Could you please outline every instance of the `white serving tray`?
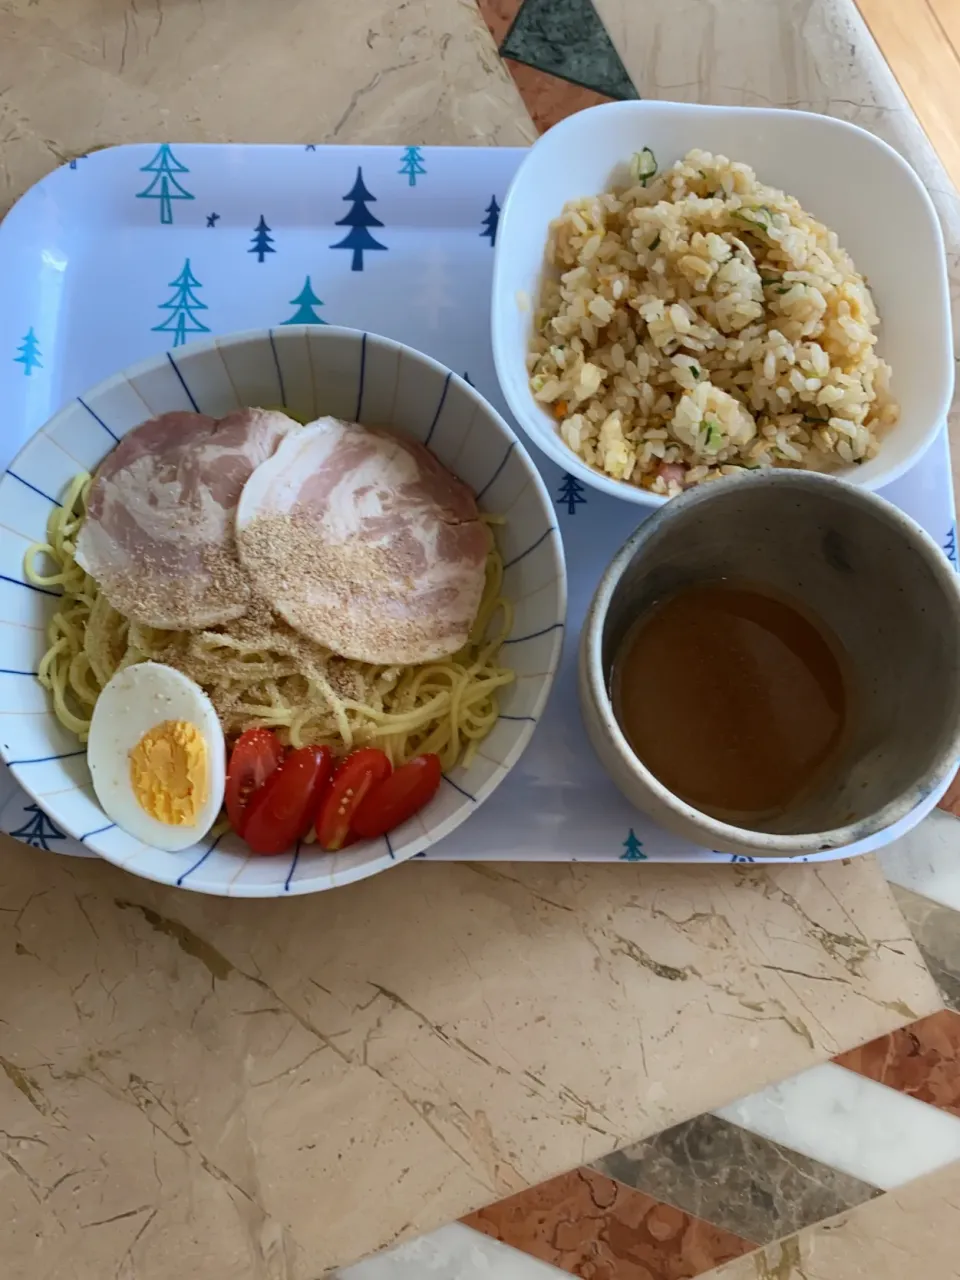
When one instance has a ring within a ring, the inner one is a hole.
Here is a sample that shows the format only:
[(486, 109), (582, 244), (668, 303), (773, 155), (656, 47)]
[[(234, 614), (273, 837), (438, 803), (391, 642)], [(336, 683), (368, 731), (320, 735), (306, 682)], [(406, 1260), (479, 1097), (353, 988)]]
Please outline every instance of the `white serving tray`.
[[(0, 459), (5, 467), (22, 445), (65, 401), (125, 366), (199, 335), (304, 321), (329, 322), (372, 330), (419, 348), (468, 378), (509, 418), (495, 378), (489, 338), (489, 303), (493, 248), (500, 205), (523, 153), (520, 149), (287, 146), (145, 145), (108, 149), (69, 163), (29, 190), (0, 226), (0, 275), (5, 287), (0, 319), (0, 401), (4, 406)], [(554, 499), (567, 557), (570, 592), (566, 650), (549, 706), (523, 759), (475, 817), (425, 856), (432, 859), (584, 861), (740, 862), (749, 860), (700, 848), (663, 831), (628, 805), (604, 774), (585, 739), (576, 702), (575, 649), (586, 607), (603, 569), (638, 521), (638, 509), (583, 487), (530, 446)], [(932, 449), (884, 495), (920, 522), (956, 564), (956, 526), (946, 429)], [(90, 852), (57, 830), (0, 764), (0, 829), (36, 847), (79, 856)], [(915, 825), (940, 799), (941, 790), (893, 828), (860, 844), (809, 858), (828, 860), (877, 849)]]

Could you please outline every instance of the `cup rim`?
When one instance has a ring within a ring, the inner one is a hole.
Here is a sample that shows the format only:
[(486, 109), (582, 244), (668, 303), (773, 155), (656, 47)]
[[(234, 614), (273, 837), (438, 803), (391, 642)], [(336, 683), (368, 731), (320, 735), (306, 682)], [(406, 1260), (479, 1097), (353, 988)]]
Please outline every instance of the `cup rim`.
[(819, 831), (790, 834), (770, 833), (722, 821), (686, 802), (659, 781), (635, 753), (617, 721), (607, 689), (602, 660), (602, 638), (609, 607), (626, 571), (646, 542), (666, 525), (685, 518), (692, 509), (714, 500), (721, 491), (729, 496), (732, 489), (775, 485), (784, 489), (815, 489), (827, 494), (841, 492), (891, 525), (921, 554), (946, 596), (951, 597), (960, 622), (960, 578), (929, 534), (915, 521), (879, 494), (829, 475), (786, 469), (729, 477), (687, 491), (647, 517), (621, 547), (602, 576), (589, 609), (586, 625), (586, 678), (595, 709), (622, 765), (652, 792), (661, 805), (679, 817), (695, 824), (717, 842), (740, 845), (768, 857), (789, 857), (843, 847), (879, 833), (899, 821), (942, 784), (956, 768), (960, 752), (960, 716), (947, 746), (923, 775), (872, 814), (851, 823)]

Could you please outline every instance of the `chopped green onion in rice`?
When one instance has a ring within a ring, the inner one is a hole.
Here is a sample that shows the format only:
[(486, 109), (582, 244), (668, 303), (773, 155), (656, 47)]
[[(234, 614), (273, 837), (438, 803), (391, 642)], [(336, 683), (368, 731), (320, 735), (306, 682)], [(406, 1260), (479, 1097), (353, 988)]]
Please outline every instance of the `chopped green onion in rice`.
[(631, 175), (635, 182), (639, 182), (644, 186), (656, 175), (658, 167), (655, 155), (649, 147), (645, 147), (639, 152), (634, 154), (630, 163)]

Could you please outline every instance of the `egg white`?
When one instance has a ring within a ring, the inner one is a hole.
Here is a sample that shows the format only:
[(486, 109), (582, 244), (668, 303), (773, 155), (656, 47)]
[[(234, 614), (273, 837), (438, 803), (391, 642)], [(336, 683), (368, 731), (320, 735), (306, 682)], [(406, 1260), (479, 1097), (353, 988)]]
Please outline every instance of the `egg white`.
[[(107, 816), (127, 833), (154, 847), (171, 852), (186, 849), (203, 837), (215, 822), (222, 806), (225, 785), (226, 753), (223, 730), (209, 697), (196, 683), (178, 671), (161, 663), (145, 662), (118, 672), (103, 689), (95, 705), (88, 741), (88, 760), (95, 793)], [(159, 822), (143, 809), (133, 789), (130, 772), (130, 753), (145, 734), (155, 726), (170, 719), (192, 723), (205, 741), (208, 773), (208, 797), (194, 824), (180, 826)]]

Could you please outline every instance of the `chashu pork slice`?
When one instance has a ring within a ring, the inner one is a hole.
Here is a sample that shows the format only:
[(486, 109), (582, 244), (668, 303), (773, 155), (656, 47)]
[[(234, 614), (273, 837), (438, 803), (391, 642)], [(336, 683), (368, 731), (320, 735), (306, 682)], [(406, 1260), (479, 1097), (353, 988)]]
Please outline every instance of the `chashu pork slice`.
[(253, 408), (236, 411), (221, 419), (190, 412), (171, 412), (150, 420), (131, 430), (101, 464), (90, 488), (86, 516), (77, 541), (76, 561), (96, 580), (111, 606), (138, 623), (162, 629), (199, 629), (243, 616), (252, 592), (236, 556), (236, 510), (243, 488), (257, 466), (267, 460), (287, 434), (301, 428), (283, 413)]
[(443, 467), (424, 446), (384, 431), (326, 417), (287, 438), (247, 482), (238, 510), (237, 537), (239, 556), (257, 593), (302, 634), (342, 656), (376, 664), (413, 664), (453, 654), (464, 645), (479, 609), (491, 534), (480, 518), (473, 492)]

